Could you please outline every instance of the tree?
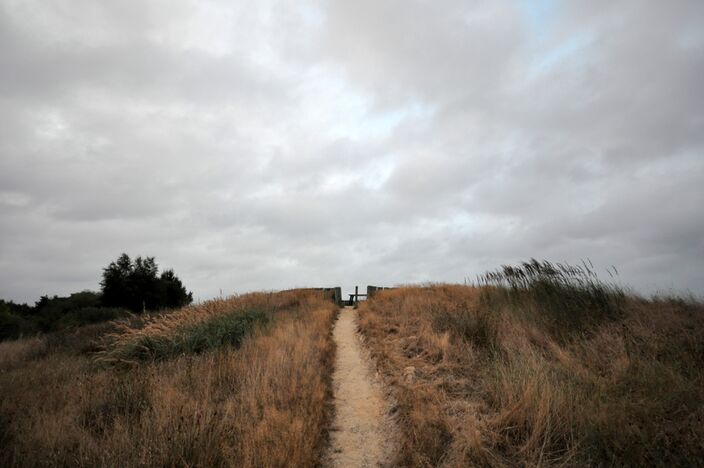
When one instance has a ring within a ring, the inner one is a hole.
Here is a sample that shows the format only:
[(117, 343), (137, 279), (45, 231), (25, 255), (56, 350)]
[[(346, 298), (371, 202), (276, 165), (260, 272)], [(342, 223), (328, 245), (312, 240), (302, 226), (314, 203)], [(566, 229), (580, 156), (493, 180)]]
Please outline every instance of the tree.
[(147, 257), (143, 259), (137, 256), (133, 264), (133, 269), (130, 277), (130, 281), (133, 305), (132, 309), (147, 309), (151, 310), (166, 307), (164, 303), (163, 296), (161, 292), (160, 281), (158, 277), (158, 268), (154, 257)]
[(0, 299), (0, 341), (17, 338), (27, 334), (31, 334), (36, 331), (33, 323), (27, 318), (31, 315), (26, 311), (32, 309), (24, 304), (16, 304), (11, 301), (7, 302)]
[(110, 307), (125, 307), (131, 310), (134, 301), (132, 292), (130, 286), (130, 277), (133, 270), (133, 266), (132, 262), (127, 254), (123, 253), (115, 262), (111, 262), (103, 271), (103, 278), (101, 282), (102, 300), (103, 305)]
[(158, 277), (158, 266), (154, 257), (136, 257), (133, 262), (128, 255), (123, 253), (115, 262), (111, 262), (103, 271), (103, 278), (101, 282), (103, 306), (112, 307), (123, 307), (136, 312), (166, 308), (177, 308), (192, 302), (192, 294), (188, 292), (180, 280), (172, 270), (166, 270)]
[(193, 300), (192, 293), (187, 291), (181, 281), (175, 274), (173, 270), (169, 269), (162, 272), (160, 279), (164, 289), (164, 294), (165, 306), (168, 308), (175, 308), (192, 302)]

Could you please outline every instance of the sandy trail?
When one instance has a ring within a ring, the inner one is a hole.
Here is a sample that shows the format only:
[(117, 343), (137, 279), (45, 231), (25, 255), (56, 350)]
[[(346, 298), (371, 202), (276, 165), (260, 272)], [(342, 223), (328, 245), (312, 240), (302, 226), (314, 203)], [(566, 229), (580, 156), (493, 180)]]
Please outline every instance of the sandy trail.
[(368, 357), (364, 351), (357, 330), (357, 311), (346, 307), (341, 310), (333, 332), (337, 350), (333, 380), (335, 411), (335, 417), (328, 460), (329, 464), (334, 467), (370, 467), (383, 466), (391, 460), (391, 435), (393, 428), (386, 411), (385, 403), (379, 383), (375, 379)]

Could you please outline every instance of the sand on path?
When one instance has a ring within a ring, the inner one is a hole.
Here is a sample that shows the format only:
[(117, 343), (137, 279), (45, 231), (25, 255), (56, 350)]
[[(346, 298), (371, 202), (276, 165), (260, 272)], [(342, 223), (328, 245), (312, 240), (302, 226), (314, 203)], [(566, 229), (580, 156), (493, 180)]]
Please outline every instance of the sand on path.
[(372, 369), (370, 361), (357, 332), (357, 311), (349, 307), (342, 309), (334, 328), (333, 334), (337, 347), (333, 380), (335, 415), (328, 461), (332, 467), (371, 467), (384, 466), (391, 461), (393, 425), (388, 416), (381, 386)]

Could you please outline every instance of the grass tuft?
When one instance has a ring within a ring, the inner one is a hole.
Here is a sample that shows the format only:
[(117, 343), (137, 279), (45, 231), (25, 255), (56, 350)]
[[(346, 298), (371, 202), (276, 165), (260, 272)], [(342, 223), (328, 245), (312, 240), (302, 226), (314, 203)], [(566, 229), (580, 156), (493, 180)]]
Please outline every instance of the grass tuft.
[(485, 308), (471, 308), (465, 302), (456, 307), (444, 308), (440, 308), (432, 314), (432, 322), (434, 330), (438, 332), (449, 332), (460, 339), (464, 340), (480, 348), (489, 349), (495, 348), (497, 343), (498, 331), (496, 321), (496, 317)]
[(122, 362), (147, 361), (159, 361), (185, 354), (199, 354), (209, 350), (223, 346), (230, 346), (239, 347), (244, 339), (255, 330), (258, 326), (266, 324), (270, 321), (269, 315), (263, 311), (257, 310), (237, 311), (228, 314), (214, 317), (206, 321), (185, 328), (172, 335), (162, 334), (143, 335), (107, 353), (110, 358)]
[(504, 266), (500, 269), (479, 276), (479, 283), (482, 287), (481, 301), (484, 308), (493, 311), (505, 308), (546, 329), (556, 338), (563, 340), (588, 331), (606, 321), (622, 319), (626, 295), (622, 288), (615, 284), (601, 281), (591, 267), (585, 263), (581, 266), (533, 260), (516, 266)]

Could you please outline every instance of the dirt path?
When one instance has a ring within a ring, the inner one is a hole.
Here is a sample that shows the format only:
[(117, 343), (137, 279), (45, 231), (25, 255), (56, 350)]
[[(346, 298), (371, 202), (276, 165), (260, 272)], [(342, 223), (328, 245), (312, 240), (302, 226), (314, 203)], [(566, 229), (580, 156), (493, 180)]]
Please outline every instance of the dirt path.
[(357, 332), (357, 311), (351, 308), (343, 308), (336, 323), (333, 333), (337, 348), (335, 367), (333, 378), (336, 414), (331, 439), (331, 447), (328, 459), (330, 465), (336, 467), (372, 467), (381, 466), (390, 463), (393, 426), (387, 415), (385, 403), (380, 385), (375, 378)]

